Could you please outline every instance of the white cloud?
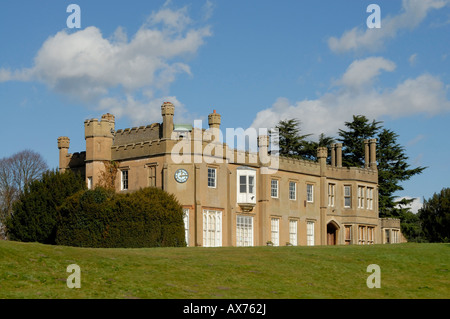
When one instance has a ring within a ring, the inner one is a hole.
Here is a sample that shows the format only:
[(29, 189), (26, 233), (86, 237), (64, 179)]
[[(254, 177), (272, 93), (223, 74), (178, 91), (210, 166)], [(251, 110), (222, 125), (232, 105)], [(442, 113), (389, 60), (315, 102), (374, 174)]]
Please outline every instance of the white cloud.
[(406, 143), (408, 147), (416, 145), (416, 144), (425, 139), (425, 135), (421, 134), (418, 135), (414, 138)]
[(415, 214), (417, 214), (420, 208), (421, 209), (423, 207), (423, 203), (420, 197), (413, 197), (406, 196), (402, 197), (399, 197), (394, 200), (398, 201), (402, 199), (409, 199), (407, 200), (413, 199), (413, 200), (409, 205), (397, 205), (398, 208), (400, 208), (400, 206), (403, 208), (411, 208), (411, 211)]
[(394, 39), (400, 30), (411, 30), (417, 27), (426, 17), (430, 10), (435, 9), (440, 9), (449, 4), (450, 0), (403, 0), (402, 5), (402, 12), (395, 16), (383, 17), (383, 12), (381, 9), (381, 28), (377, 29), (370, 29), (365, 26), (362, 28), (356, 27), (348, 31), (345, 31), (340, 38), (333, 37), (329, 38), (328, 43), (329, 47), (333, 52), (340, 53), (350, 51), (366, 50), (373, 51), (379, 50), (387, 40)]
[(287, 99), (282, 97), (277, 99), (271, 107), (258, 113), (251, 126), (256, 128), (265, 127), (273, 127), (281, 120), (296, 118), (302, 122), (301, 128), (305, 134), (312, 133), (317, 135), (323, 133), (332, 136), (336, 136), (338, 129), (344, 127), (344, 122), (351, 121), (353, 115), (364, 115), (370, 119), (379, 119), (383, 117), (397, 118), (417, 114), (426, 114), (430, 116), (450, 111), (450, 102), (446, 96), (446, 88), (440, 79), (429, 74), (424, 74), (417, 77), (407, 79), (393, 88), (375, 89), (369, 85), (361, 85), (371, 83), (376, 80), (382, 71), (392, 72), (395, 68), (395, 63), (382, 58), (370, 58), (353, 62), (339, 80), (334, 82), (338, 87), (334, 90), (326, 93), (316, 99), (299, 101), (292, 103)]
[(408, 60), (411, 66), (414, 66), (417, 62), (417, 57), (418, 55), (419, 54), (415, 53), (411, 55)]
[[(0, 82), (15, 80), (26, 81), (39, 81), (44, 83), (52, 90), (79, 99), (92, 105), (97, 103), (100, 108), (105, 109), (107, 102), (117, 101), (111, 104), (119, 115), (136, 114), (138, 110), (150, 117), (147, 121), (160, 118), (158, 113), (143, 111), (146, 106), (150, 106), (157, 101), (153, 96), (156, 92), (161, 96), (166, 96), (169, 88), (179, 74), (192, 75), (186, 60), (197, 52), (211, 34), (209, 26), (194, 28), (186, 7), (176, 10), (169, 9), (167, 2), (159, 11), (152, 13), (144, 25), (129, 39), (123, 27), (118, 27), (110, 38), (105, 38), (97, 27), (92, 26), (75, 32), (63, 30), (48, 38), (43, 44), (34, 59), (34, 64), (31, 68), (12, 71), (0, 68)], [(142, 91), (153, 92), (151, 99)], [(121, 95), (121, 97), (112, 97), (112, 93)], [(177, 100), (178, 106), (182, 105)]]
[(382, 70), (391, 72), (395, 70), (396, 66), (393, 62), (388, 60), (381, 57), (370, 57), (365, 59), (355, 61), (351, 63), (346, 72), (339, 81), (336, 82), (336, 84), (340, 84), (347, 87), (353, 88), (357, 88), (372, 84), (372, 80), (381, 73)]

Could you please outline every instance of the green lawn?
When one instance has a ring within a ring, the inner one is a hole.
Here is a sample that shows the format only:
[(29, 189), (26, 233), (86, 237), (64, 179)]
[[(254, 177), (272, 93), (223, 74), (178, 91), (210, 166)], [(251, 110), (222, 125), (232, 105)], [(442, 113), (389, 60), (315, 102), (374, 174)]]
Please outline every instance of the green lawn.
[[(0, 241), (0, 298), (150, 298), (154, 299), (217, 298), (261, 299), (300, 298), (450, 298), (450, 244), (408, 244), (361, 246), (310, 247), (192, 248), (104, 249), (80, 248)], [(69, 289), (65, 283), (69, 274), (65, 271), (69, 264), (78, 264), (81, 269), (81, 288)], [(378, 264), (381, 270), (381, 288), (367, 288), (366, 281), (369, 275), (366, 267), (371, 264)]]

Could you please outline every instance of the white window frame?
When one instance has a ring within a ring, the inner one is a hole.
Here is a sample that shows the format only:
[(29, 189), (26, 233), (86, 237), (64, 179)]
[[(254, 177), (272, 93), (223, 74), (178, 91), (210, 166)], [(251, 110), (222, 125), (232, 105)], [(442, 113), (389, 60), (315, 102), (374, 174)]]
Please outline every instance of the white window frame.
[(335, 193), (336, 185), (332, 183), (329, 183), (328, 186), (328, 206), (330, 207), (334, 207), (335, 205)]
[(203, 247), (222, 247), (222, 211), (208, 210), (203, 210)]
[(367, 187), (367, 195), (366, 199), (367, 203), (366, 208), (372, 210), (373, 208), (373, 200), (374, 188), (372, 187)]
[(391, 230), (392, 238), (392, 242), (391, 242), (392, 244), (399, 243), (399, 230), (397, 229), (393, 229)]
[(237, 170), (237, 203), (245, 203), (256, 204), (256, 170), (249, 168), (242, 168)]
[(297, 187), (297, 183), (293, 181), (290, 181), (289, 184), (289, 199), (292, 200), (296, 200)]
[(314, 186), (315, 185), (307, 183), (309, 184), (306, 185), (307, 195), (307, 202), (312, 203), (314, 202)]
[(278, 198), (279, 196), (279, 181), (276, 179), (271, 179), (271, 197), (274, 198)]
[(213, 167), (209, 167), (207, 168), (208, 180), (208, 187), (211, 188), (216, 188), (217, 182), (217, 169)]
[[(351, 208), (352, 201), (352, 197), (351, 196), (352, 192), (351, 185), (344, 185), (344, 208)], [(349, 200), (349, 205), (347, 205), (346, 201), (347, 197)], [(346, 191), (349, 190), (349, 192)]]
[(372, 226), (368, 226), (367, 229), (367, 244), (374, 244), (374, 227)]
[(121, 190), (128, 190), (129, 186), (129, 173), (128, 169), (124, 169), (122, 170), (121, 171)]
[(307, 221), (307, 246), (314, 246), (315, 242), (313, 241), (315, 240), (314, 235), (314, 230), (315, 222), (313, 221)]
[(362, 225), (359, 225), (358, 228), (358, 244), (361, 245), (365, 245), (367, 240), (367, 227)]
[(365, 187), (363, 186), (358, 186), (358, 208), (363, 209), (364, 209), (365, 205), (364, 206), (365, 200)]
[(185, 230), (185, 236), (186, 246), (189, 246), (189, 208), (183, 208), (183, 218)]
[(254, 245), (253, 242), (253, 216), (237, 215), (236, 218), (236, 246), (241, 247), (249, 247)]
[(273, 244), (273, 246), (279, 246), (279, 223), (280, 219), (278, 218), (271, 218), (271, 240)]
[(298, 220), (294, 219), (290, 219), (292, 220), (289, 220), (289, 243), (294, 246), (297, 246), (298, 244)]

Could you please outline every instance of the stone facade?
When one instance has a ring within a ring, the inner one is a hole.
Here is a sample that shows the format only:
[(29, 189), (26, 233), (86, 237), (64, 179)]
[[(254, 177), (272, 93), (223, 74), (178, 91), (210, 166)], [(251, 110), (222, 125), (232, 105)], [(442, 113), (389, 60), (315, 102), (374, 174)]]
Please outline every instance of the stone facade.
[[(115, 187), (118, 192), (127, 192), (150, 186), (158, 187), (175, 194), (185, 211), (186, 238), (189, 246), (217, 246), (302, 245), (370, 244), (400, 242), (405, 240), (401, 235), (399, 221), (380, 219), (378, 215), (378, 175), (376, 157), (376, 140), (365, 140), (365, 167), (342, 167), (342, 144), (334, 144), (329, 152), (327, 148), (318, 148), (318, 161), (309, 161), (275, 156), (269, 153), (269, 139), (266, 135), (258, 136), (258, 152), (254, 153), (234, 150), (219, 140), (221, 116), (215, 111), (208, 116), (209, 129), (194, 128), (189, 125), (175, 125), (173, 119), (175, 109), (172, 103), (166, 101), (161, 107), (163, 122), (129, 129), (115, 129), (115, 117), (108, 113), (97, 119), (85, 120), (86, 152), (69, 154), (69, 137), (58, 137), (58, 146), (60, 153), (59, 165), (60, 171), (71, 169), (81, 172), (90, 188), (98, 185), (101, 174), (107, 164), (113, 162), (117, 164), (118, 169), (115, 175)], [(329, 156), (331, 163), (326, 164)]]

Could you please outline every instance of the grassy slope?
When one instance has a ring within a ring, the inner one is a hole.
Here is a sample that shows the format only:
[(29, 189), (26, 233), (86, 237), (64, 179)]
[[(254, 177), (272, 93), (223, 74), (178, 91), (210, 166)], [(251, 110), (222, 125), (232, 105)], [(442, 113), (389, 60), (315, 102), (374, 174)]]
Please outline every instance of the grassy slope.
[[(312, 247), (197, 248), (106, 249), (91, 249), (0, 241), (0, 298), (240, 298), (443, 298), (450, 298), (449, 244), (409, 244), (362, 246)], [(366, 271), (368, 264), (378, 264), (381, 268), (381, 289), (369, 289), (366, 285), (366, 280), (369, 275)], [(69, 289), (66, 285), (68, 274), (65, 267), (74, 263), (81, 267), (81, 289)]]

